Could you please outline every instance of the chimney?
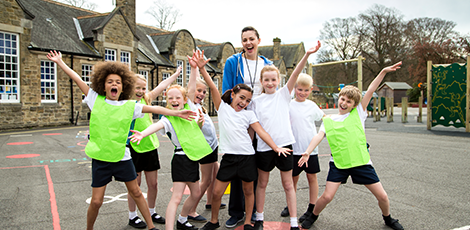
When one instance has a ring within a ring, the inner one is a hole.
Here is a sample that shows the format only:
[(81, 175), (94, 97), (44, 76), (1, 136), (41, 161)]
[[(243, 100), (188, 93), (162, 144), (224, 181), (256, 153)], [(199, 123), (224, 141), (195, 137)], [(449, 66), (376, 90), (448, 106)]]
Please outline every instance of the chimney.
[(136, 0), (115, 0), (116, 4), (116, 7), (121, 7), (121, 10), (129, 23), (131, 27), (131, 28), (135, 33), (136, 29)]
[(280, 47), (281, 39), (277, 37), (273, 39), (273, 60), (279, 60), (281, 56), (281, 52)]

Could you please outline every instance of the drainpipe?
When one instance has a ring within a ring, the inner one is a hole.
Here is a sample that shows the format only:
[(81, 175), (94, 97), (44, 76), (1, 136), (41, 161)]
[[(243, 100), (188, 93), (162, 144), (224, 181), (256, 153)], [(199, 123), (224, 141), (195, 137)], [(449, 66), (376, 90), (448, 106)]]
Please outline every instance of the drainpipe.
[[(74, 99), (73, 90), (73, 81), (70, 77), (69, 81), (70, 83), (70, 88), (71, 104), (71, 116), (70, 121), (72, 125), (74, 122), (74, 102), (73, 97)], [(73, 57), (74, 57), (72, 53), (71, 58), (71, 65), (70, 67), (73, 71)], [(76, 123), (75, 124), (76, 126)]]
[[(156, 69), (156, 75), (155, 73), (157, 80), (157, 86), (158, 84), (158, 66), (154, 61), (154, 67), (150, 70), (151, 76), (151, 84), (150, 91), (154, 89), (155, 88), (154, 79), (154, 75)], [(158, 118), (158, 114), (152, 114), (152, 119), (156, 119)], [(157, 106), (158, 104), (158, 95), (157, 97)], [(154, 104), (152, 103), (152, 101), (150, 105)]]

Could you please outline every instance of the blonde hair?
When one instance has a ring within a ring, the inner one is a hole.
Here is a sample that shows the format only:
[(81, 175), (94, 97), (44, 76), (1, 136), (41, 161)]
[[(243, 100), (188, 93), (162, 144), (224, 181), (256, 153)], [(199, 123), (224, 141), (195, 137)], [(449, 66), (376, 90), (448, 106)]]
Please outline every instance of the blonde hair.
[(299, 74), (298, 78), (295, 84), (295, 88), (296, 87), (299, 85), (307, 87), (312, 87), (313, 85), (313, 80), (311, 76), (307, 74), (303, 73)]
[[(147, 105), (151, 105), (151, 101), (149, 95), (147, 94), (148, 90), (149, 89), (147, 89), (143, 97), (145, 102)], [(147, 85), (147, 81), (143, 75), (139, 74), (135, 74), (135, 76), (136, 78), (141, 80), (145, 82)]]
[[(273, 65), (268, 65), (262, 68), (264, 69), (261, 70), (260, 77), (260, 81), (264, 80), (263, 79), (263, 77), (264, 73), (273, 71), (277, 73), (277, 76), (280, 81), (280, 72), (278, 68)], [(265, 93), (264, 87), (263, 86), (262, 93)]]
[[(197, 89), (197, 84), (202, 84), (206, 87), (206, 91), (208, 86), (207, 85), (207, 84), (204, 79), (203, 79), (199, 77), (197, 78), (196, 79), (196, 87)], [(205, 114), (207, 114), (207, 111), (203, 105), (201, 103), (202, 112)]]
[(339, 93), (339, 97), (341, 96), (345, 96), (351, 99), (355, 102), (355, 105), (353, 106), (357, 106), (358, 105), (360, 101), (362, 96), (362, 92), (356, 87), (351, 85), (346, 85)]
[[(182, 93), (184, 101), (187, 101), (187, 92), (185, 88), (179, 85), (175, 84), (176, 85), (171, 85), (167, 90), (166, 92), (168, 93), (171, 89), (176, 89), (180, 91)], [(167, 102), (167, 106), (166, 107), (171, 109), (171, 108)]]

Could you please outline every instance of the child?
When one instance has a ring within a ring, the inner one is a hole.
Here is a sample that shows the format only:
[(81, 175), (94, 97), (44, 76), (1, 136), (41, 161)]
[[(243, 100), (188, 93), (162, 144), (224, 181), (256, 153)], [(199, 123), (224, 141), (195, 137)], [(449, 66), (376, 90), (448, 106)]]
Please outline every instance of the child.
[(129, 66), (125, 64), (116, 62), (102, 62), (95, 65), (92, 76), (92, 89), (87, 85), (76, 72), (71, 69), (64, 63), (60, 52), (52, 51), (47, 55), (49, 60), (55, 62), (77, 85), (86, 96), (86, 101), (91, 111), (90, 128), (90, 139), (84, 152), (92, 159), (92, 197), (87, 214), (87, 229), (92, 230), (100, 209), (103, 202), (106, 185), (111, 181), (113, 176), (117, 180), (125, 182), (128, 192), (136, 202), (137, 206), (147, 222), (149, 229), (156, 229), (152, 222), (147, 204), (137, 183), (135, 170), (130, 155), (130, 151), (125, 145), (132, 119), (143, 117), (143, 113), (155, 113), (180, 116), (186, 119), (191, 118), (195, 113), (186, 111), (173, 111), (160, 107), (137, 104), (133, 101), (128, 101), (134, 89), (135, 78), (133, 73), (129, 71)]
[[(206, 140), (211, 147), (213, 152), (199, 161), (201, 174), (200, 192), (200, 196), (195, 205), (191, 209), (188, 215), (188, 219), (193, 221), (204, 222), (208, 220), (196, 212), (197, 205), (204, 194), (207, 190), (206, 198), (207, 196), (206, 209), (211, 209), (212, 193), (216, 175), (219, 167), (218, 160), (218, 141), (216, 131), (211, 119), (204, 107), (201, 105), (206, 95), (207, 87), (205, 81), (200, 78), (196, 62), (194, 62), (192, 58), (188, 56), (188, 61), (191, 66), (191, 72), (188, 87), (188, 96), (190, 100), (194, 102), (195, 106), (203, 112), (205, 122), (202, 128), (202, 131)], [(227, 205), (221, 204), (222, 209)], [(204, 56), (204, 51), (202, 51), (202, 56)], [(193, 56), (197, 54), (194, 52)]]
[[(317, 105), (317, 104), (307, 99), (312, 91), (313, 81), (312, 77), (306, 74), (300, 74), (295, 85), (295, 99), (290, 102), (289, 112), (292, 131), (296, 141), (293, 145), (293, 169), (292, 174), (295, 192), (297, 189), (297, 183), (299, 179), (299, 176), (302, 171), (306, 172), (309, 188), (309, 202), (307, 211), (299, 218), (299, 222), (303, 222), (306, 218), (308, 214), (312, 212), (318, 197), (319, 187), (318, 189), (317, 173), (320, 172), (320, 167), (318, 159), (318, 147), (313, 150), (307, 163), (300, 168), (297, 163), (308, 146), (312, 138), (318, 133), (315, 125), (315, 121), (320, 121), (325, 114)], [(284, 217), (289, 216), (289, 210), (287, 206), (280, 214)]]
[[(283, 154), (288, 154), (289, 150), (285, 148), (279, 148), (259, 123), (253, 111), (245, 110), (246, 106), (250, 103), (252, 95), (252, 89), (244, 84), (237, 84), (232, 90), (228, 90), (221, 98), (216, 86), (203, 66), (211, 59), (204, 61), (202, 54), (197, 52), (193, 57), (210, 89), (213, 96), (213, 101), (218, 113), (219, 120), (220, 150), (224, 153), (214, 186), (212, 202), (212, 213), (210, 222), (208, 222), (200, 229), (205, 230), (211, 230), (220, 227), (218, 217), (221, 200), (225, 190), (231, 180), (238, 178), (242, 180), (244, 194), (245, 196), (245, 213), (252, 213), (254, 201), (253, 186), (253, 181), (257, 178), (256, 166), (254, 156), (254, 150), (251, 144), (251, 139), (248, 133), (248, 127), (253, 128), (259, 135), (276, 153)], [(245, 218), (244, 230), (253, 229), (249, 218)]]
[(340, 91), (338, 103), (338, 107), (339, 113), (330, 117), (325, 117), (317, 135), (314, 136), (299, 163), (300, 166), (307, 161), (309, 154), (320, 142), (326, 135), (332, 154), (325, 190), (317, 202), (312, 213), (306, 218), (302, 224), (303, 228), (308, 229), (317, 219), (320, 213), (333, 198), (341, 183), (345, 183), (350, 174), (354, 183), (359, 184), (364, 184), (372, 193), (377, 199), (386, 225), (397, 230), (403, 229), (398, 220), (391, 218), (389, 201), (387, 196), (371, 163), (367, 147), (364, 124), (367, 117), (366, 107), (371, 98), (373, 93), (377, 88), (387, 73), (395, 71), (400, 68), (402, 63), (400, 62), (383, 69), (370, 85), (367, 91), (361, 100), (361, 93), (357, 87), (351, 86), (346, 86)]
[[(177, 229), (190, 230), (195, 230), (196, 228), (188, 222), (188, 215), (189, 211), (195, 204), (200, 195), (199, 176), (199, 168), (198, 161), (212, 152), (212, 149), (206, 141), (202, 132), (200, 129), (204, 122), (204, 116), (200, 111), (198, 121), (187, 122), (172, 116), (164, 117), (159, 121), (141, 132), (131, 130), (135, 133), (130, 137), (132, 141), (138, 143), (145, 137), (160, 130), (164, 131), (169, 137), (175, 147), (174, 154), (171, 164), (171, 171), (173, 183), (173, 193), (166, 211), (166, 216), (167, 220), (165, 226), (166, 230), (173, 230), (176, 212), (177, 208), (181, 201), (185, 187), (188, 186), (190, 190), (190, 195), (184, 203), (181, 213), (178, 218), (177, 223)], [(191, 109), (195, 109), (194, 105), (187, 99), (186, 90), (182, 87), (178, 85), (173, 85), (167, 91), (167, 107), (173, 110)]]
[[(141, 183), (141, 172), (144, 170), (148, 189), (147, 192), (147, 201), (152, 219), (153, 222), (161, 224), (165, 224), (165, 219), (157, 213), (155, 211), (155, 206), (158, 188), (157, 186), (158, 172), (160, 165), (157, 148), (159, 144), (156, 134), (153, 134), (148, 137), (143, 139), (140, 145), (130, 142), (130, 151), (137, 175), (137, 182), (140, 187)], [(144, 105), (150, 105), (152, 100), (153, 100), (177, 78), (183, 68), (179, 67), (173, 75), (159, 84), (155, 89), (147, 93), (147, 81), (143, 75), (136, 74), (135, 92), (131, 98)], [(136, 211), (136, 203), (128, 193), (129, 221), (129, 225), (136, 228), (144, 228), (147, 226), (145, 222), (141, 220)], [(135, 119), (131, 126), (131, 129), (142, 131), (153, 123), (150, 114), (145, 114), (143, 118), (139, 118)]]
[[(291, 92), (299, 75), (307, 62), (308, 57), (319, 49), (321, 45), (318, 40), (317, 46), (309, 49), (298, 64), (287, 82), (286, 86), (277, 91), (280, 80), (279, 71), (275, 66), (265, 66), (261, 72), (260, 80), (263, 87), (263, 93), (258, 97), (253, 100), (253, 109), (260, 122), (261, 126), (272, 136), (274, 141), (277, 145), (292, 149), (292, 145), (295, 141), (291, 128), (289, 116), (289, 104), (291, 100)], [(286, 195), (287, 204), (290, 211), (290, 217), (291, 229), (298, 229), (296, 206), (296, 197), (292, 177), (293, 159), (292, 155), (285, 155), (281, 156), (270, 150), (264, 141), (258, 138), (257, 146), (256, 159), (258, 170), (258, 182), (256, 190), (256, 214), (255, 229), (263, 229), (265, 194), (270, 172), (276, 166), (281, 172), (281, 179)]]

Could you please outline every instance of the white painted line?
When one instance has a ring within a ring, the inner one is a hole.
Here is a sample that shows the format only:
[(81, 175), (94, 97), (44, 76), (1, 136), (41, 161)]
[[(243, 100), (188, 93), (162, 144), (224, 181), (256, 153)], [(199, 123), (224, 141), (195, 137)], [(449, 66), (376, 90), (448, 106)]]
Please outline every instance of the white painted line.
[(25, 134), (21, 135), (10, 135), (10, 137), (28, 137), (33, 135), (31, 134)]
[(453, 230), (470, 230), (470, 225), (469, 225), (467, 226), (466, 226), (458, 228), (452, 229)]

